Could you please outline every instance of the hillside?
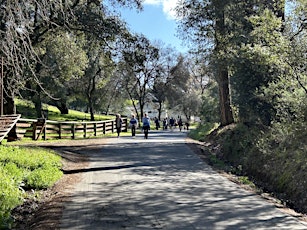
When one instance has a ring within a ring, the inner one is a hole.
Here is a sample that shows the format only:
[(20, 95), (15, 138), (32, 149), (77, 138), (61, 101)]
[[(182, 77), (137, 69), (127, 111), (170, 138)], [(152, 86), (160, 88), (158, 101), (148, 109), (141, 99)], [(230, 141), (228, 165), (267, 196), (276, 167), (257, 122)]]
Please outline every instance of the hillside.
[(251, 127), (241, 124), (237, 124), (217, 129), (206, 137), (204, 141), (205, 145), (205, 150), (209, 155), (208, 159), (209, 163), (221, 167), (230, 173), (244, 177), (255, 184), (262, 192), (268, 193), (278, 198), (282, 204), (295, 210), (302, 213), (307, 213), (307, 180), (307, 160), (306, 155), (307, 145), (305, 141), (306, 134), (306, 126), (300, 126), (288, 133), (288, 135), (281, 138), (280, 133), (272, 129), (265, 129), (262, 127)]
[[(43, 106), (45, 117), (50, 120), (61, 121), (89, 121), (90, 119), (90, 114), (88, 113), (70, 109), (68, 114), (61, 114), (60, 112), (55, 106), (44, 104)], [(34, 105), (32, 102), (24, 100), (16, 100), (16, 107), (17, 113), (22, 115), (22, 118), (35, 119), (37, 118)], [(112, 119), (115, 117), (112, 115), (95, 114), (95, 120), (107, 120)]]

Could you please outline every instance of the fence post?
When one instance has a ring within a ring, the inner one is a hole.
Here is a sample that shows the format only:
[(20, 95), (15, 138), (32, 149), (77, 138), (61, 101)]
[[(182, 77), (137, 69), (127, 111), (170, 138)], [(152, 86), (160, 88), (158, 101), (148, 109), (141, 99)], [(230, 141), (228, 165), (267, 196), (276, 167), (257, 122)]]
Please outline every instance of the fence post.
[(72, 131), (71, 129), (72, 133), (72, 139), (75, 139), (75, 123), (73, 123), (72, 126)]
[(104, 122), (103, 125), (103, 133), (105, 136), (106, 132), (106, 122)]
[(61, 127), (62, 129), (61, 123), (58, 123), (59, 131), (59, 138), (60, 140), (62, 136), (61, 133), (62, 135), (61, 131)]
[(84, 138), (86, 138), (87, 134), (87, 124), (85, 123), (83, 124), (84, 128)]
[(45, 122), (45, 126), (43, 130), (43, 139), (46, 140), (47, 138), (46, 134), (47, 136), (47, 130), (46, 132), (47, 128), (47, 119)]
[(36, 140), (36, 122), (33, 122), (32, 124), (33, 128), (32, 135), (32, 140)]
[(94, 123), (94, 136), (97, 136), (97, 123)]

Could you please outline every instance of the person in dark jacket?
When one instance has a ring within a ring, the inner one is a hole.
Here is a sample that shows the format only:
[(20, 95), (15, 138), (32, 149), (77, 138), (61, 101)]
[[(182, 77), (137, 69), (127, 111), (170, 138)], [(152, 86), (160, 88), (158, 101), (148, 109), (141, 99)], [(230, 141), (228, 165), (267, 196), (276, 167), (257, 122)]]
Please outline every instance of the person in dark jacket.
[(122, 126), (122, 122), (121, 115), (119, 114), (116, 115), (115, 124), (117, 133), (117, 137), (121, 136), (120, 135), (121, 130)]

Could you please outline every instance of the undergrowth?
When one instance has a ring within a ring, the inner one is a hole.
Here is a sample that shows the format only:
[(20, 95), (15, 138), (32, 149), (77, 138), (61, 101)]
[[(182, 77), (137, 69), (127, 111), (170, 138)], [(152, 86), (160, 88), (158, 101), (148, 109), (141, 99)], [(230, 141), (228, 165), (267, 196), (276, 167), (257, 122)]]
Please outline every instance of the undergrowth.
[(61, 158), (50, 150), (39, 148), (27, 147), (5, 146), (1, 145), (0, 148), (0, 222), (0, 229), (9, 228), (12, 223), (10, 215), (11, 211), (17, 206), (23, 203), (23, 201), (28, 195), (25, 191), (32, 189), (34, 190), (39, 189), (44, 189), (50, 187), (62, 177), (61, 165)]
[(307, 183), (307, 145), (306, 141), (307, 131), (307, 125), (302, 125), (302, 123), (282, 123), (278, 122), (273, 124), (269, 127), (256, 125), (237, 124), (217, 129), (209, 135), (203, 139), (209, 142), (213, 142), (209, 150), (214, 156), (219, 165), (222, 160), (226, 167), (231, 168), (231, 172), (237, 175), (250, 178), (261, 189), (275, 195), (286, 205), (300, 212), (307, 213), (307, 195), (306, 191)]

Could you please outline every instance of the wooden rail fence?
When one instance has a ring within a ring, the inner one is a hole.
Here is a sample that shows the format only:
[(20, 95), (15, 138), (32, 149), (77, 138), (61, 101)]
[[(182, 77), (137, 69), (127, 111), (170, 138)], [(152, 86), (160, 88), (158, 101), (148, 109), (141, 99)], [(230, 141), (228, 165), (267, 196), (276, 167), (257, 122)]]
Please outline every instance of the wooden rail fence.
[[(60, 122), (42, 119), (35, 120), (33, 119), (26, 119), (20, 118), (16, 124), (17, 130), (16, 130), (18, 138), (31, 138), (34, 140), (41, 138), (44, 140), (51, 139), (75, 139), (86, 138), (105, 135), (105, 134), (112, 133), (116, 132), (115, 120), (98, 121), (90, 122), (72, 122), (68, 121), (64, 122)], [(126, 132), (128, 127), (127, 118), (123, 118), (122, 131)]]

